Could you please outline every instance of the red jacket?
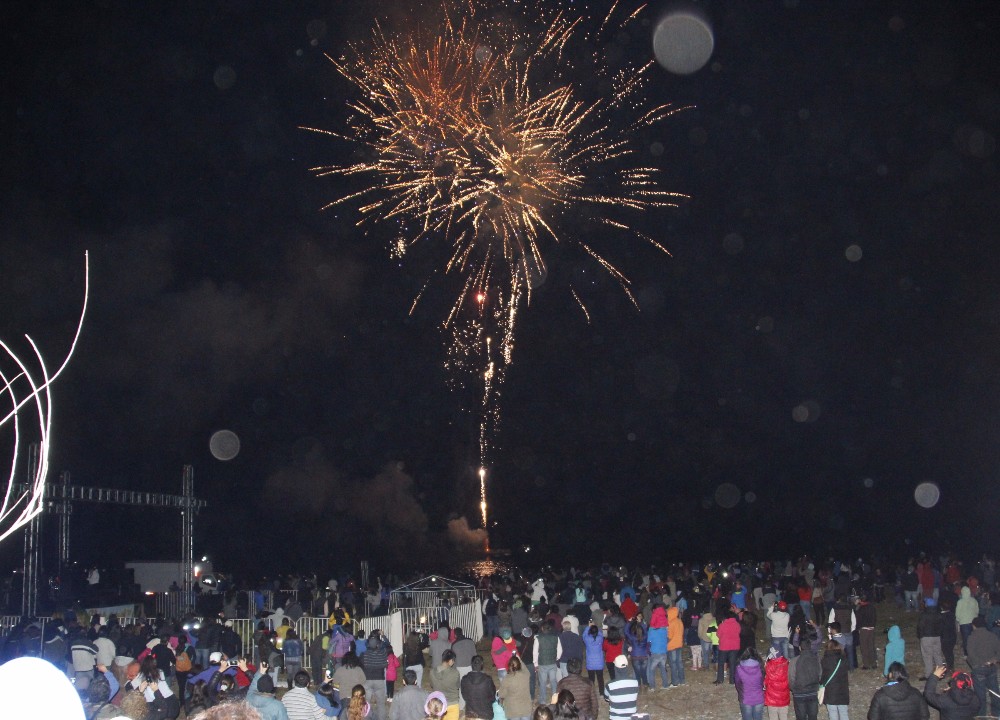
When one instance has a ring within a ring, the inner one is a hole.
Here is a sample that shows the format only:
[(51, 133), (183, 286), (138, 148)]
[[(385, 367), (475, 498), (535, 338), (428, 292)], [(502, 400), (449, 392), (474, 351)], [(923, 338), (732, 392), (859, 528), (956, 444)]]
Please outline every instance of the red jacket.
[(790, 696), (788, 678), (788, 659), (779, 656), (766, 662), (764, 684), (765, 690), (764, 705), (772, 707), (787, 707), (790, 703)]
[(740, 648), (740, 624), (735, 618), (729, 617), (718, 626), (719, 648), (720, 651), (738, 651)]
[(626, 620), (630, 622), (638, 612), (639, 609), (636, 603), (630, 597), (626, 597), (621, 604), (621, 611)]
[(617, 643), (613, 643), (605, 639), (603, 642), (603, 649), (606, 663), (613, 663), (618, 656), (623, 654), (623, 641), (619, 640)]

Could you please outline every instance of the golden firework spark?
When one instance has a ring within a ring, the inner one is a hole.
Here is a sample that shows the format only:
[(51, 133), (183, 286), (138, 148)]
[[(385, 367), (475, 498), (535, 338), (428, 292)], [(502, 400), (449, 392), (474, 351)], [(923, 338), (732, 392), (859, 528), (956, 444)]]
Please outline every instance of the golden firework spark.
[[(327, 207), (359, 201), (361, 221), (393, 224), (400, 232), (389, 251), (401, 258), (417, 243), (435, 245), (445, 276), (460, 277), (458, 294), (444, 323), (448, 336), (447, 366), (454, 376), (479, 377), (483, 386), (480, 432), (481, 515), (486, 526), (485, 466), (491, 432), (499, 418), (497, 396), (512, 355), (518, 309), (548, 273), (543, 248), (548, 243), (575, 244), (615, 278), (634, 304), (627, 277), (591, 244), (565, 230), (564, 216), (591, 218), (605, 229), (634, 234), (666, 253), (662, 243), (633, 229), (629, 217), (650, 209), (674, 206), (685, 196), (659, 189), (654, 178), (657, 169), (637, 161), (638, 148), (631, 142), (641, 128), (657, 123), (681, 109), (666, 104), (644, 109), (642, 92), (653, 63), (606, 70), (601, 51), (610, 35), (636, 22), (643, 8), (620, 14), (616, 1), (607, 15), (594, 22), (584, 15), (527, 1), (445, 0), (436, 13), (417, 8), (398, 31), (377, 24), (368, 42), (350, 45), (344, 56), (329, 59), (359, 93), (348, 105), (353, 112), (346, 132), (310, 129), (359, 144), (364, 158), (348, 164), (313, 168), (319, 175), (364, 176), (371, 181), (366, 187), (332, 201)], [(598, 80), (611, 89), (604, 97), (590, 97)], [(573, 286), (570, 290), (589, 322), (591, 317)], [(623, 110), (636, 118), (622, 125)], [(414, 302), (411, 313), (426, 289), (426, 283)]]

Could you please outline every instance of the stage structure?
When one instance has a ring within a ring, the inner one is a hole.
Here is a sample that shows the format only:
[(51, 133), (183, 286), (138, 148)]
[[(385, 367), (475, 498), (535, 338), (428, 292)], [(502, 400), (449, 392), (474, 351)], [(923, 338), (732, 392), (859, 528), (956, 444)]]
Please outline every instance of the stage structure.
[[(37, 614), (38, 577), (41, 570), (41, 528), (44, 515), (50, 513), (58, 515), (58, 572), (62, 574), (69, 561), (70, 549), (69, 525), (74, 503), (84, 502), (179, 510), (182, 518), (181, 559), (183, 570), (183, 597), (191, 598), (193, 593), (194, 571), (193, 540), (195, 516), (207, 503), (194, 497), (193, 482), (193, 466), (185, 465), (182, 471), (182, 495), (175, 495), (120, 489), (76, 486), (70, 484), (70, 473), (63, 471), (56, 483), (46, 483), (43, 498), (43, 512), (32, 519), (25, 531), (23, 567), (22, 616), (32, 617)], [(38, 460), (38, 445), (32, 445), (29, 460), (29, 474)]]

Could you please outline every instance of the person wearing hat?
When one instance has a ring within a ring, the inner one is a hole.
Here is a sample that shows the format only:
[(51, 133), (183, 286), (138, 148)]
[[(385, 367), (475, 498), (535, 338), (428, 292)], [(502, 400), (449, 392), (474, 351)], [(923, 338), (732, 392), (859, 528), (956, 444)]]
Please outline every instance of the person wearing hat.
[(443, 693), (439, 691), (434, 691), (429, 694), (424, 706), (424, 717), (428, 720), (440, 720), (446, 716), (450, 707), (448, 701)]
[(939, 710), (941, 720), (970, 720), (976, 717), (980, 708), (980, 701), (974, 689), (972, 677), (966, 672), (954, 672), (951, 677), (947, 691), (943, 693), (938, 693), (938, 682), (946, 676), (947, 668), (940, 664), (928, 678), (924, 690), (924, 698), (931, 707)]
[(773, 604), (765, 613), (770, 625), (771, 639), (772, 647), (782, 656), (786, 658), (790, 657), (788, 648), (789, 628), (790, 614), (789, 616), (787, 602), (782, 600)]
[(637, 703), (639, 687), (638, 681), (628, 673), (628, 658), (624, 655), (619, 655), (613, 661), (616, 671), (615, 679), (607, 683), (605, 690), (605, 698), (610, 702), (609, 715), (609, 720), (627, 720), (637, 713)]
[(261, 716), (262, 720), (289, 720), (285, 705), (275, 698), (275, 684), (271, 676), (267, 673), (268, 665), (265, 661), (261, 661), (260, 666), (252, 681), (246, 697), (247, 703), (256, 709)]

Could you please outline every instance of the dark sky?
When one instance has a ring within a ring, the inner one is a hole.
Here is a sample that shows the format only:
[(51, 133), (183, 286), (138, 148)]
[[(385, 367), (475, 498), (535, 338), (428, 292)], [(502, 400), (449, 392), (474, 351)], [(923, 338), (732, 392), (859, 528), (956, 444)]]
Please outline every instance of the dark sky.
[[(490, 470), (494, 546), (530, 545), (558, 561), (644, 560), (814, 550), (899, 552), (949, 541), (971, 550), (992, 542), (1000, 461), (1000, 308), (995, 220), (1000, 214), (996, 137), (1000, 130), (1000, 68), (993, 35), (1000, 19), (998, 3), (758, 1), (726, 0), (698, 4), (715, 31), (715, 52), (706, 68), (684, 77), (655, 68), (649, 100), (696, 106), (639, 137), (666, 188), (692, 196), (682, 209), (651, 212), (639, 225), (670, 248), (672, 259), (626, 237), (612, 244), (614, 260), (631, 278), (641, 311), (583, 255), (561, 250), (551, 255), (548, 279), (522, 315), (514, 361), (502, 390), (502, 419)], [(55, 388), (53, 470), (70, 470), (75, 483), (179, 493), (182, 465), (194, 464), (196, 493), (210, 503), (196, 525), (196, 551), (240, 572), (351, 567), (363, 556), (394, 565), (405, 555), (430, 564), (452, 518), (478, 519), (477, 425), (468, 396), (448, 390), (439, 325), (448, 297), (430, 298), (411, 318), (406, 314), (422, 280), (420, 263), (402, 266), (388, 257), (389, 231), (356, 229), (357, 206), (318, 210), (350, 188), (344, 180), (314, 178), (309, 167), (351, 160), (351, 144), (299, 130), (299, 125), (343, 129), (351, 90), (323, 56), (367, 37), (376, 11), (397, 17), (404, 4), (339, 2), (179, 2), (158, 4), (84, 1), (4, 3), (0, 19), (8, 59), (3, 79), (0, 254), (0, 337), (15, 341), (30, 332), (54, 360), (69, 343), (82, 295), (83, 250), (90, 250), (92, 302), (77, 355)], [(180, 520), (170, 513), (83, 507), (74, 516), (73, 544), (80, 562), (172, 558)], [(675, 5), (653, 3), (649, 23), (615, 39), (615, 50), (634, 58), (651, 58), (654, 23)], [(208, 438), (219, 428), (237, 432), (243, 448), (230, 463), (212, 458)], [(918, 508), (913, 488), (929, 480), (942, 489), (936, 508)], [(567, 289), (581, 279), (592, 322), (587, 324)], [(734, 509), (719, 507), (721, 484), (734, 483), (742, 496)], [(13, 566), (20, 561), (19, 538), (1, 550)]]

